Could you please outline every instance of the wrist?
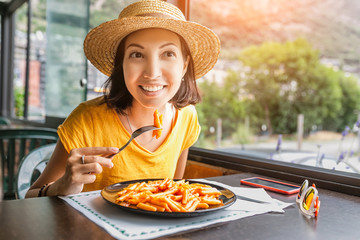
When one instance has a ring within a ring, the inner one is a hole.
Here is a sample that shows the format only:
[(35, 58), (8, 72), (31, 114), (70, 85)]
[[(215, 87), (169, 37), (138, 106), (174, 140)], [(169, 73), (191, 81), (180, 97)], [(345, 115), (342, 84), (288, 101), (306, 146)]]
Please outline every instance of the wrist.
[(48, 186), (48, 184), (44, 184), (39, 190), (37, 197), (40, 197), (44, 196), (44, 191)]
[(39, 189), (38, 195), (36, 196), (41, 197), (48, 196), (47, 193), (48, 195), (48, 191), (50, 187), (53, 183), (53, 182), (45, 184)]
[(61, 187), (61, 183), (60, 184), (58, 179), (57, 181), (51, 183), (47, 189), (46, 196), (59, 196), (63, 195), (61, 193), (61, 188), (59, 190), (59, 183)]
[(69, 191), (68, 184), (66, 183), (66, 179), (62, 178), (61, 178), (54, 182), (48, 190), (47, 192), (47, 196), (65, 196), (71, 194), (73, 194), (73, 192)]

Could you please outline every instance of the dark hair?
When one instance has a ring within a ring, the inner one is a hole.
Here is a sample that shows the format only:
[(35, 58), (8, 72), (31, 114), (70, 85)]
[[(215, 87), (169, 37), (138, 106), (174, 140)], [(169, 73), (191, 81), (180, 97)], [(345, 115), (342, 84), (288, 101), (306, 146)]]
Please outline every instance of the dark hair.
[[(123, 71), (123, 59), (124, 59), (126, 36), (120, 43), (117, 50), (114, 61), (114, 67), (112, 73), (108, 79), (104, 83), (103, 88), (109, 90), (104, 92), (104, 100), (109, 108), (115, 108), (119, 112), (123, 114), (125, 109), (132, 105), (133, 98), (126, 86), (125, 83)], [(190, 58), (189, 64), (186, 72), (184, 76), (184, 80), (182, 81), (179, 89), (172, 99), (169, 102), (171, 103), (178, 109), (182, 108), (191, 104), (195, 105), (200, 102), (201, 98), (197, 86), (195, 78), (193, 61), (188, 46), (182, 37), (178, 35), (180, 39), (183, 56), (189, 56)]]

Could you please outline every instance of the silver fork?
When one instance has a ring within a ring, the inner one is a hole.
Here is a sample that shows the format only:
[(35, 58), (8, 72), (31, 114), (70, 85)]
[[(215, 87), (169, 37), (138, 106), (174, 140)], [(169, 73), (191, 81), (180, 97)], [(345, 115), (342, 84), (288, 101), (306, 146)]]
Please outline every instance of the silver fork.
[(145, 126), (140, 128), (136, 130), (132, 133), (130, 138), (127, 143), (120, 148), (118, 152), (112, 155), (111, 155), (107, 157), (112, 157), (119, 153), (120, 152), (128, 146), (132, 140), (144, 133), (148, 131), (155, 130), (159, 130), (162, 128), (158, 128), (155, 126), (151, 125), (149, 126)]

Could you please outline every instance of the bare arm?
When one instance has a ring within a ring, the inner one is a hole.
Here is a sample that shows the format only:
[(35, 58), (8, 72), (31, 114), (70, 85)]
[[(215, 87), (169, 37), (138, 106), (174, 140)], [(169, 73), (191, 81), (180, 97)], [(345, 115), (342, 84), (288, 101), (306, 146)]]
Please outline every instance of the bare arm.
[[(101, 173), (103, 166), (108, 167), (112, 167), (113, 165), (110, 158), (103, 157), (100, 155), (109, 155), (114, 153), (118, 150), (110, 147), (92, 147), (75, 149), (71, 150), (70, 154), (66, 151), (60, 140), (59, 140), (56, 145), (55, 149), (46, 167), (43, 172), (30, 188), (26, 195), (26, 198), (37, 197), (40, 189), (44, 184), (51, 184), (47, 191), (47, 196), (67, 195), (81, 192), (84, 184), (94, 182), (96, 178), (95, 174)], [(85, 154), (85, 164), (82, 164), (81, 156)], [(89, 174), (90, 171), (93, 174)]]
[(187, 160), (189, 149), (185, 149), (181, 154), (178, 160), (176, 170), (174, 175), (174, 179), (182, 179), (184, 174)]

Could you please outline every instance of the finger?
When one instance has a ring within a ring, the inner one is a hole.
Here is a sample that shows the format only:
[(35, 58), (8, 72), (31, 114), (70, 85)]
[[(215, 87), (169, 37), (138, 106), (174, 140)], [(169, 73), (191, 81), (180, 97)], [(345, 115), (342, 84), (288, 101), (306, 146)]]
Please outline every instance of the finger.
[(85, 175), (90, 175), (89, 173), (91, 169), (94, 170), (96, 169), (97, 172), (101, 172), (102, 170), (102, 168), (98, 163), (99, 167), (93, 166), (90, 165), (96, 163), (92, 163), (90, 164), (81, 164), (73, 165), (69, 167), (65, 174), (68, 177), (66, 177), (70, 183), (71, 184), (82, 184), (87, 183), (95, 181), (96, 177), (95, 175), (90, 176), (92, 177), (88, 177)]
[(108, 158), (101, 156), (84, 156), (85, 164), (88, 163), (97, 163), (104, 167), (112, 168), (113, 167), (112, 158)]
[(88, 172), (83, 172), (83, 174), (78, 174), (74, 176), (73, 177), (73, 182), (84, 184), (86, 184), (93, 183), (96, 179), (96, 175), (90, 174), (86, 173)]
[(83, 176), (84, 180), (84, 184), (89, 184), (95, 182), (96, 178), (96, 176), (92, 174), (86, 174), (84, 175)]
[(83, 183), (83, 181), (82, 176), (91, 174), (93, 175), (95, 174), (99, 174), (103, 171), (103, 167), (98, 163), (88, 163), (84, 164), (79, 164), (75, 166), (73, 166), (73, 172), (72, 170), (73, 176), (73, 181), (80, 181), (77, 183)]
[(118, 148), (114, 147), (84, 147), (86, 148), (82, 148), (72, 149), (70, 153), (70, 154), (75, 155), (110, 155), (118, 152), (119, 150)]
[(69, 166), (71, 166), (81, 164), (83, 164), (83, 159), (81, 158), (84, 158), (84, 164), (85, 164), (87, 156), (83, 155), (79, 155), (74, 152), (71, 152), (69, 158), (68, 156), (68, 161), (67, 159)]
[(91, 175), (99, 174), (103, 171), (103, 167), (98, 163), (90, 163), (85, 166), (83, 167), (85, 167), (84, 174), (93, 174)]

